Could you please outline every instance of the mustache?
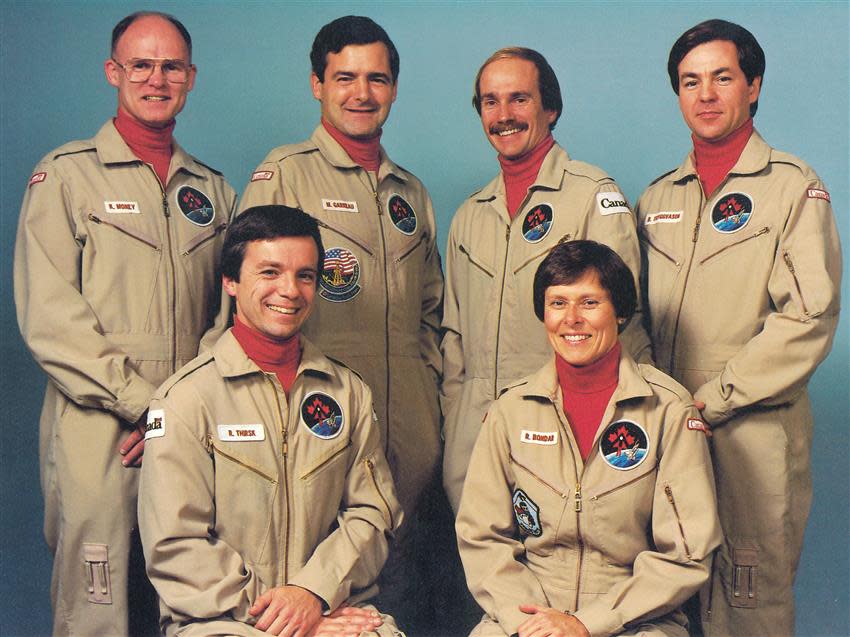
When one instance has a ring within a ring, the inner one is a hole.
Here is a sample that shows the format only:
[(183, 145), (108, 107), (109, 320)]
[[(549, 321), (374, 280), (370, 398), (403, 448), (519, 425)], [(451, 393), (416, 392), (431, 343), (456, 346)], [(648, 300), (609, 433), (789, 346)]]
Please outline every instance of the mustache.
[(493, 124), (489, 129), (490, 134), (497, 135), (506, 131), (516, 129), (523, 131), (528, 129), (528, 125), (529, 124), (512, 119), (501, 121)]

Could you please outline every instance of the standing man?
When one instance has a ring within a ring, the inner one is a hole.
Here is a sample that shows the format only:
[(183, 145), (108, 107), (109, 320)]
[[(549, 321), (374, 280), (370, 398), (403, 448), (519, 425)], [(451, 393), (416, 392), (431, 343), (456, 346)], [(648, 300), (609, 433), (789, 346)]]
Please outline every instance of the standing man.
[[(397, 93), (399, 56), (385, 30), (367, 17), (347, 16), (331, 21), (317, 33), (311, 52), (313, 96), (321, 103), (321, 122), (307, 142), (274, 148), (253, 174), (240, 203), (240, 210), (257, 204), (278, 203), (299, 207), (315, 215), (321, 228), (326, 253), (319, 281), (319, 301), (303, 332), (324, 351), (359, 372), (374, 393), (381, 435), (403, 509), (411, 526), (422, 491), (435, 479), (440, 453), (438, 387), (441, 370), (439, 338), (443, 284), (432, 205), (426, 190), (415, 176), (390, 161), (380, 144), (381, 132)], [(388, 566), (391, 571), (396, 557), (409, 551), (408, 528), (401, 529)], [(382, 587), (383, 593), (393, 588), (403, 597), (403, 588), (395, 585)]]
[(691, 391), (711, 432), (720, 518), (726, 537), (715, 561), (711, 587), (701, 599), (703, 626), (708, 635), (763, 635), (794, 634), (793, 584), (811, 499), (810, 450), (813, 423), (805, 385), (829, 351), (838, 319), (841, 263), (840, 248), (828, 192), (812, 169), (796, 157), (773, 149), (752, 129), (765, 67), (764, 53), (753, 35), (741, 26), (721, 20), (708, 20), (685, 32), (671, 48), (667, 69), (684, 118), (692, 132), (693, 150), (681, 166), (653, 181), (638, 203), (639, 226), (647, 265), (644, 274), (656, 363)]
[(125, 635), (156, 619), (152, 592), (146, 609), (143, 590), (150, 591), (141, 561), (136, 531), (137, 484), (144, 445), (144, 416), (155, 388), (197, 353), (198, 343), (219, 308), (218, 265), (224, 229), (235, 207), (235, 194), (220, 174), (189, 156), (172, 138), (176, 118), (194, 84), (196, 70), (191, 61), (191, 37), (177, 18), (157, 12), (137, 12), (123, 19), (113, 29), (111, 54), (104, 64), (107, 81), (118, 90), (118, 113), (92, 139), (72, 142), (48, 154), (33, 171), (22, 205), (15, 254), (15, 298), (21, 334), (49, 379), (40, 424), (41, 479), (45, 500), (45, 536), (55, 558), (51, 590), (55, 634), (94, 635)]
[(317, 222), (302, 211), (272, 204), (245, 210), (229, 228), (222, 255), (223, 288), (236, 302), (234, 325), (207, 351), (166, 382), (156, 394), (147, 419), (147, 449), (139, 498), (140, 525), (149, 575), (161, 598), (162, 626), (165, 635), (311, 635), (342, 634), (399, 636), (391, 617), (381, 617), (374, 607), (360, 607), (375, 590), (374, 582), (387, 556), (387, 540), (402, 517), (381, 443), (370, 391), (355, 372), (327, 358), (299, 332), (313, 309), (324, 252)]
[[(532, 282), (537, 266), (552, 247), (563, 240), (591, 238), (608, 245), (620, 255), (638, 280), (639, 252), (632, 212), (614, 180), (597, 167), (571, 159), (551, 134), (562, 111), (560, 86), (552, 68), (541, 54), (528, 48), (512, 47), (496, 51), (480, 68), (475, 81), (473, 104), (480, 116), (485, 134), (498, 154), (501, 172), (495, 179), (464, 202), (453, 219), (448, 244), (442, 350), (444, 358), (442, 405), (445, 423), (444, 485), (453, 508), (457, 511), (471, 452), (487, 409), (507, 385), (539, 369), (551, 354), (545, 331), (531, 310)], [(642, 362), (649, 356), (649, 342), (638, 316), (628, 324), (622, 337), (633, 357)]]

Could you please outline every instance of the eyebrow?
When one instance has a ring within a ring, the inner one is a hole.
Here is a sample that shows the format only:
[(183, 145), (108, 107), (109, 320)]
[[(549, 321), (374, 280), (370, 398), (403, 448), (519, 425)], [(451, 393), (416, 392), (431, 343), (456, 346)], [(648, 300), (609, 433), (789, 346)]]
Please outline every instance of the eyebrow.
[[(513, 91), (508, 94), (508, 97), (513, 98), (523, 96), (527, 97), (531, 96), (531, 92), (527, 91)], [(491, 98), (493, 99), (497, 98), (497, 94), (493, 92), (489, 92), (481, 95), (481, 99), (487, 99)]]
[[(710, 75), (716, 75), (729, 72), (731, 69), (731, 67), (722, 67), (710, 71)], [(691, 70), (691, 72), (683, 72), (680, 77), (684, 78), (689, 77), (697, 77), (702, 74)]]

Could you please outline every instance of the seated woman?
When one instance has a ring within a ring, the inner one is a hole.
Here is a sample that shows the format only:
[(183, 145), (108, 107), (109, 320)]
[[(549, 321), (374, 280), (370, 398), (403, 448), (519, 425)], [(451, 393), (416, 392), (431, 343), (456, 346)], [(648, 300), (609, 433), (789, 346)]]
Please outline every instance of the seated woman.
[(679, 607), (708, 580), (711, 556), (721, 539), (705, 426), (685, 389), (654, 367), (637, 364), (619, 345), (618, 334), (634, 314), (637, 298), (633, 276), (618, 255), (605, 245), (584, 240), (558, 244), (539, 266), (534, 279), (534, 310), (544, 323), (555, 356), (542, 369), (506, 390), (490, 408), (472, 456), (456, 524), (460, 552), (470, 590), (487, 614), (471, 635), (482, 636), (687, 635), (687, 620)]

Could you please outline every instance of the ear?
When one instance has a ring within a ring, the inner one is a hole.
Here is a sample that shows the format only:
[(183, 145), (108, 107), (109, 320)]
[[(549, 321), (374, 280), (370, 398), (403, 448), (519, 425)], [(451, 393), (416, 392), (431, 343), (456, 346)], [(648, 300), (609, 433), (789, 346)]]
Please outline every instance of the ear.
[(222, 279), (224, 289), (227, 294), (232, 297), (236, 297), (238, 282), (226, 276), (223, 276)]
[(759, 99), (761, 85), (762, 81), (762, 77), (759, 76), (754, 78), (752, 82), (749, 86), (749, 104), (752, 104)]
[(196, 77), (197, 70), (194, 64), (190, 64), (189, 73), (186, 84), (186, 92), (188, 93), (193, 89)]
[(545, 110), (547, 117), (547, 121), (550, 126), (554, 123), (557, 118), (557, 112), (548, 110), (546, 112)]
[(310, 78), (312, 93), (316, 100), (321, 101), (323, 92), (323, 84), (315, 73), (311, 73)]
[(120, 84), (120, 75), (124, 71), (109, 57), (104, 63), (104, 73), (109, 84), (117, 88)]
[(393, 104), (395, 102), (397, 97), (398, 84), (398, 80), (397, 78), (393, 84), (392, 99)]

